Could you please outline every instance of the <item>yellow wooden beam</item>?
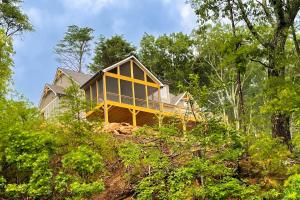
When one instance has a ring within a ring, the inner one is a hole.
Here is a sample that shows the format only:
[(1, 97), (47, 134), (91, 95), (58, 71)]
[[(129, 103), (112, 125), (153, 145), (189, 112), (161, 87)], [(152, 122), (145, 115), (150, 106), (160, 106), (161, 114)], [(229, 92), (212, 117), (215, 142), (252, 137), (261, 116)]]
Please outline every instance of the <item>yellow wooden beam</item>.
[(109, 123), (108, 114), (107, 98), (106, 87), (106, 76), (104, 73), (103, 78), (103, 87), (104, 103), (104, 120), (105, 124), (108, 124)]
[[(149, 86), (145, 85), (145, 94), (146, 98), (145, 96), (146, 100), (146, 107), (149, 108), (148, 92), (148, 87)], [(148, 73), (144, 72), (144, 81), (147, 82), (147, 74)]]
[(162, 111), (162, 107), (161, 96), (161, 91), (159, 86), (158, 91), (158, 98), (159, 106), (159, 110)]
[[(133, 103), (134, 107), (136, 105), (135, 102), (135, 86), (134, 88), (135, 85), (133, 81), (132, 83), (132, 91)], [(134, 61), (130, 60), (130, 64), (131, 74), (131, 78), (134, 79), (133, 70), (133, 62)], [(135, 114), (135, 109), (134, 112)]]
[(136, 110), (133, 110), (132, 114), (133, 126), (136, 126), (137, 125), (136, 118)]
[(131, 78), (134, 78), (133, 63), (133, 62), (134, 61), (130, 60), (130, 64), (131, 74)]
[(151, 109), (138, 106), (128, 105), (130, 104), (125, 104), (121, 103), (108, 100), (107, 99), (107, 104), (120, 107), (123, 108), (131, 109), (133, 110), (137, 110), (150, 113), (155, 113), (153, 114), (160, 112), (157, 110)]
[(103, 107), (103, 103), (104, 105), (103, 101), (102, 103), (97, 104), (97, 106), (96, 106), (91, 110), (85, 113), (85, 116), (88, 117), (92, 114), (98, 109), (104, 108)]
[(147, 82), (142, 80), (136, 79), (129, 77), (117, 74), (115, 74), (108, 72), (103, 73), (107, 75), (105, 76), (112, 77), (118, 79), (119, 79), (132, 82), (137, 83), (144, 85), (150, 86), (152, 87), (159, 88), (160, 86), (159, 84)]

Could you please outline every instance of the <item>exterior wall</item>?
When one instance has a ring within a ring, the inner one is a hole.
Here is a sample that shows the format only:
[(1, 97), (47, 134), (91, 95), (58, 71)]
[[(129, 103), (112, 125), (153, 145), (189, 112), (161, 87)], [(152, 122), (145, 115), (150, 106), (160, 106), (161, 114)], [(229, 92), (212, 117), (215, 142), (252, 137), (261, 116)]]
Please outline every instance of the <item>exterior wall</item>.
[(42, 109), (41, 108), (41, 112), (42, 112), (45, 119), (49, 119), (57, 115), (59, 111), (60, 104), (60, 100), (59, 97), (55, 96), (55, 98), (50, 102)]
[(49, 91), (47, 95), (43, 98), (40, 104), (40, 109), (42, 109), (46, 106), (56, 98), (56, 95), (51, 91)]

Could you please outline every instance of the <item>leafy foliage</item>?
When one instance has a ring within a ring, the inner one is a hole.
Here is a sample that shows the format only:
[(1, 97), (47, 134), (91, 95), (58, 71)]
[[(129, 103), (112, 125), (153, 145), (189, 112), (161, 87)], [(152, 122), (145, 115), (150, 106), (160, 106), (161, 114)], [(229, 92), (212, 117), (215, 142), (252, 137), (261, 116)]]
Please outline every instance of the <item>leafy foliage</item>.
[(113, 36), (110, 38), (105, 38), (102, 34), (99, 38), (94, 51), (93, 63), (89, 65), (89, 69), (90, 71), (95, 73), (102, 69), (103, 69), (112, 65), (124, 59), (135, 52), (136, 48), (131, 44), (122, 37), (124, 36), (118, 35)]
[(75, 25), (70, 25), (72, 26), (68, 26), (67, 32), (65, 34), (63, 39), (57, 44), (55, 48), (55, 52), (57, 55), (58, 60), (62, 65), (64, 67), (72, 69), (79, 72), (82, 72), (84, 65), (84, 61), (85, 57), (89, 54), (90, 50), (90, 43), (93, 38), (92, 33), (93, 31), (94, 30), (88, 27), (82, 27), (82, 28)]
[(3, 98), (3, 96), (6, 93), (8, 88), (7, 87), (8, 81), (10, 80), (12, 73), (12, 69), (11, 69), (13, 64), (12, 55), (14, 52), (13, 53), (12, 43), (11, 39), (4, 34), (4, 31), (0, 30), (0, 56), (1, 60), (0, 65), (0, 77), (1, 81), (0, 82), (0, 98)]
[(32, 31), (33, 27), (29, 21), (28, 16), (21, 11), (20, 6), (21, 1), (19, 0), (3, 0), (0, 4), (0, 26), (4, 29), (5, 33), (5, 35), (10, 36), (16, 35), (26, 31)]

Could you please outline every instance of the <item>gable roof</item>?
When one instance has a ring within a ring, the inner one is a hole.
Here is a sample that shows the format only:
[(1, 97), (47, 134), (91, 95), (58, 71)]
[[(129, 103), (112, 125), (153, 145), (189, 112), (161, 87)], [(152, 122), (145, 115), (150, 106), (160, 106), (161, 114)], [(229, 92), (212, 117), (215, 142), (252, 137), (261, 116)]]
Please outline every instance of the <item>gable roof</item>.
[(102, 73), (107, 72), (131, 60), (132, 58), (136, 63), (137, 65), (145, 71), (146, 71), (149, 77), (151, 78), (162, 87), (165, 85), (152, 73), (134, 56), (132, 56), (134, 55), (130, 56), (117, 63), (114, 64), (104, 69), (99, 71), (93, 76), (83, 84), (82, 84), (81, 88), (82, 88), (89, 82), (99, 75), (102, 75)]
[(49, 90), (53, 92), (55, 95), (55, 96), (59, 95), (63, 95), (65, 94), (64, 89), (63, 87), (56, 85), (54, 85), (46, 83), (43, 90), (43, 93), (40, 99), (39, 103), (39, 107), (40, 107), (43, 99), (48, 92)]
[(63, 68), (58, 67), (60, 68), (56, 69), (62, 71), (65, 75), (71, 78), (80, 86), (90, 79), (92, 76), (93, 75), (77, 72), (69, 69)]
[(51, 90), (57, 95), (58, 94), (65, 94), (64, 89), (63, 87), (56, 85), (46, 84), (45, 87), (47, 87)]

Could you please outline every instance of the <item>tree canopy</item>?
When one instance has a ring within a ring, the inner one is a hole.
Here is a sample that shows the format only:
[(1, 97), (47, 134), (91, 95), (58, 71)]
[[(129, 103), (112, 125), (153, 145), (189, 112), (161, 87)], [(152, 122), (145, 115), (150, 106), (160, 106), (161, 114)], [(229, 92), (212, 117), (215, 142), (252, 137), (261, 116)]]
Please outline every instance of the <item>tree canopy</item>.
[(136, 48), (130, 43), (124, 39), (122, 35), (115, 35), (110, 38), (105, 38), (105, 37), (101, 35), (98, 40), (95, 47), (93, 60), (92, 64), (89, 65), (89, 70), (92, 72), (96, 72), (100, 70), (110, 66), (118, 62), (135, 53)]
[(56, 45), (55, 50), (54, 50), (57, 56), (57, 58), (60, 64), (64, 67), (71, 69), (75, 71), (82, 72), (83, 68), (86, 67), (85, 64), (85, 60), (87, 55), (89, 55), (91, 48), (90, 50), (90, 45), (91, 41), (93, 38), (92, 34), (94, 30), (88, 27), (82, 27), (82, 28), (75, 25), (70, 25), (72, 26), (68, 26), (68, 28), (65, 34), (63, 39)]

